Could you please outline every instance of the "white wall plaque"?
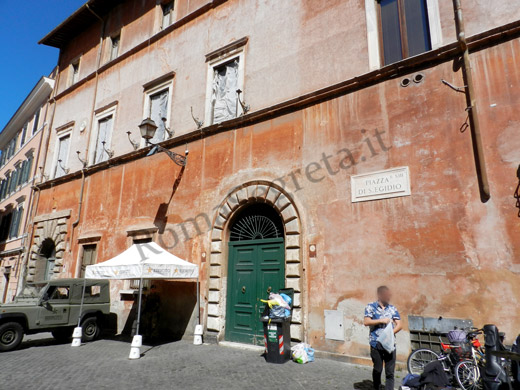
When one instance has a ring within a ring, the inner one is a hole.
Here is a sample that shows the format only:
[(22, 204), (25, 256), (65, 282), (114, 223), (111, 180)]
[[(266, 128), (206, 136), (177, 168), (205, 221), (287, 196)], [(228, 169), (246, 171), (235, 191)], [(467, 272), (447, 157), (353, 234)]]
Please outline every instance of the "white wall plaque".
[(389, 198), (405, 196), (411, 195), (409, 171), (409, 167), (399, 167), (381, 171), (373, 172), (351, 176), (351, 186), (352, 202), (360, 202), (364, 201)]

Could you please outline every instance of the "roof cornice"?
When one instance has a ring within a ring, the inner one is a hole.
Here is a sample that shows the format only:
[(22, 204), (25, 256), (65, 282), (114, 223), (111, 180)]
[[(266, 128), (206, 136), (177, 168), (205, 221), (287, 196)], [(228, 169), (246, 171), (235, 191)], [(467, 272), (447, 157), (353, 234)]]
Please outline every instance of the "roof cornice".
[(42, 77), (37, 83), (0, 133), (0, 149), (6, 144), (7, 144), (17, 131), (19, 131), (41, 105), (43, 105), (49, 98), (54, 87), (54, 80), (47, 77)]

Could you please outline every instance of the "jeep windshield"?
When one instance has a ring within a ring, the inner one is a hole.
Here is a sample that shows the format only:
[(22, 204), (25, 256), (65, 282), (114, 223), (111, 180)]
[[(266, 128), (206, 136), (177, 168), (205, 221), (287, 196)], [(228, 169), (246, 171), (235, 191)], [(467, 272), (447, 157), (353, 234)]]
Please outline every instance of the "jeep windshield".
[(43, 288), (47, 285), (44, 283), (40, 284), (27, 284), (19, 295), (15, 298), (15, 302), (27, 300), (31, 300), (40, 298)]

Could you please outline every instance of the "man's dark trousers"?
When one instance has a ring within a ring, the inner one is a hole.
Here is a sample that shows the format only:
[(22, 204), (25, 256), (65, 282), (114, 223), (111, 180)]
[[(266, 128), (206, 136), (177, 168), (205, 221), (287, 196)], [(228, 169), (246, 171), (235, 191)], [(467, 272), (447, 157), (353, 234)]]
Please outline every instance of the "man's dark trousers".
[(380, 390), (381, 382), (381, 377), (384, 365), (386, 381), (385, 390), (394, 390), (394, 376), (396, 357), (396, 353), (395, 349), (392, 353), (389, 353), (378, 343), (377, 348), (371, 347), (371, 356), (374, 366), (372, 375), (373, 379), (374, 389)]

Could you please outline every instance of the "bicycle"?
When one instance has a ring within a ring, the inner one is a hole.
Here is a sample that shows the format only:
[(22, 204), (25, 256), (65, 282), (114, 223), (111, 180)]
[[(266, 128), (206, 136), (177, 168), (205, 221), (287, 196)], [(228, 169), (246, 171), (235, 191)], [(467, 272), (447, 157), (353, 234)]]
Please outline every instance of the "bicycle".
[[(461, 357), (464, 359), (455, 364), (454, 371), (456, 381), (462, 390), (483, 390), (483, 383), (481, 375), (481, 370), (485, 364), (485, 354), (482, 346), (477, 337), (478, 335), (482, 334), (482, 330), (479, 329), (468, 333), (465, 341), (461, 346)], [(469, 343), (470, 347), (468, 349), (467, 347)]]
[(441, 350), (441, 354), (427, 348), (417, 349), (410, 354), (407, 361), (408, 371), (412, 374), (420, 375), (424, 371), (424, 367), (429, 363), (436, 360), (441, 362), (444, 369), (451, 381), (455, 379), (458, 385), (464, 390), (481, 390), (481, 382), (480, 378), (479, 361), (484, 355), (481, 344), (477, 337), (482, 332), (480, 329), (473, 328), (468, 332), (461, 330), (456, 330), (448, 332), (448, 336), (449, 344), (444, 343), (439, 335)]

